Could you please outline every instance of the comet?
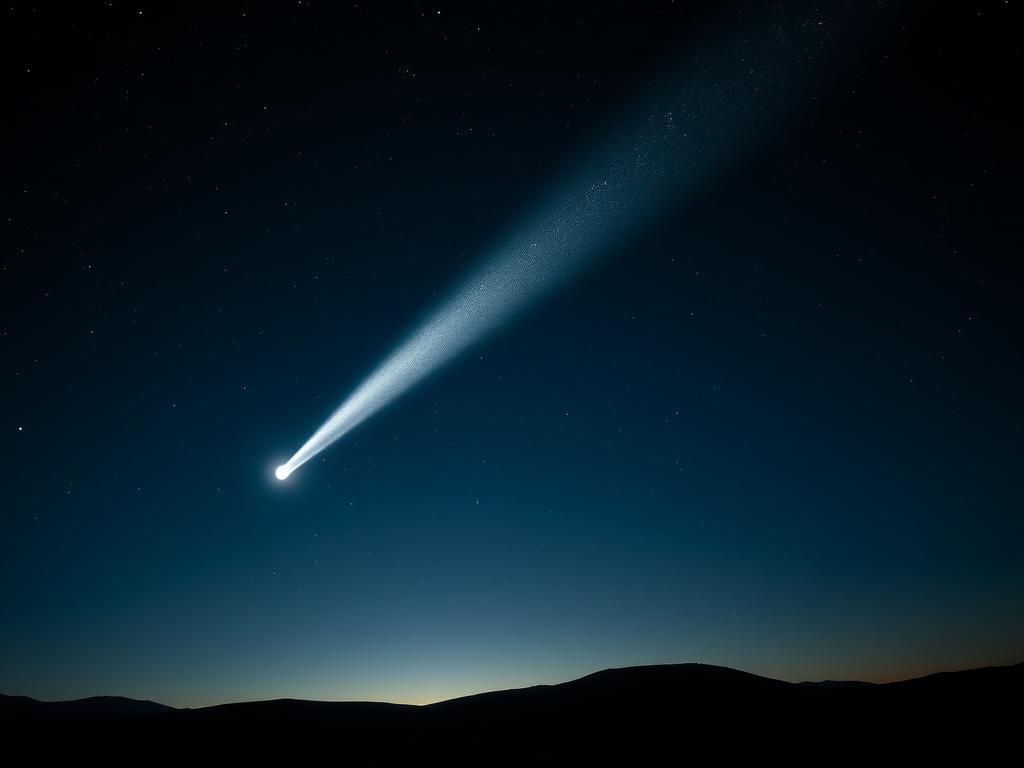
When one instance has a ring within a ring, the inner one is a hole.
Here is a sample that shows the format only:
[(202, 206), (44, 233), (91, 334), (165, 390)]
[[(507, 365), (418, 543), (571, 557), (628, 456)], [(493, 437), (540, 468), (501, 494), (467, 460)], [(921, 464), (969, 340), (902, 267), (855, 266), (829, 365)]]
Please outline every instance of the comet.
[(508, 326), (515, 317), (608, 252), (622, 247), (654, 220), (698, 192), (706, 181), (756, 148), (809, 99), (829, 35), (796, 20), (776, 21), (707, 49), (692, 50), (664, 84), (642, 96), (611, 125), (608, 136), (582, 155), (583, 161), (570, 168), (522, 221), (495, 241), (476, 267), (343, 401), (274, 475), (280, 481), (471, 347)]

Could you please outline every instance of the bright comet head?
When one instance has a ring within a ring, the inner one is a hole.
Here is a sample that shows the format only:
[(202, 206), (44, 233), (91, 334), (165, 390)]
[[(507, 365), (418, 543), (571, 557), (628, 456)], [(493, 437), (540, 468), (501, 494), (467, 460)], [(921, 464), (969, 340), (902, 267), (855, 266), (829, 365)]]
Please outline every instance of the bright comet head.
[(286, 465), (281, 465), (276, 468), (274, 473), (276, 478), (282, 481), (288, 478), (291, 473), (291, 469)]

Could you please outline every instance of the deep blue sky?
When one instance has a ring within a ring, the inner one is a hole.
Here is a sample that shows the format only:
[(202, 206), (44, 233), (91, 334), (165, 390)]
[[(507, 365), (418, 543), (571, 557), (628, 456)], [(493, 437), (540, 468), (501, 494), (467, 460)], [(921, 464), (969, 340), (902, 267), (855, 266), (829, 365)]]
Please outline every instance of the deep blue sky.
[(818, 64), (831, 69), (785, 125), (765, 125), (764, 139), (583, 276), (373, 418), (281, 485), (270, 474), (521, 217), (648, 86), (695, 49), (762, 20), (763, 9), (715, 10), (666, 2), (588, 8), (420, 5), (386, 10), (304, 2), (271, 9), (226, 5), (210, 11), (85, 2), (73, 12), (18, 3), (4, 10), (3, 252), (0, 256), (0, 576), (0, 692), (50, 699), (114, 693), (186, 706), (274, 696), (423, 702), (475, 691), (568, 679), (603, 667), (678, 661), (713, 662), (782, 678), (886, 678), (1024, 659), (1021, 467), (1024, 376), (1020, 328), (1019, 43), (1004, 3), (907, 4), (849, 13), (783, 4), (780, 30), (819, 36)]

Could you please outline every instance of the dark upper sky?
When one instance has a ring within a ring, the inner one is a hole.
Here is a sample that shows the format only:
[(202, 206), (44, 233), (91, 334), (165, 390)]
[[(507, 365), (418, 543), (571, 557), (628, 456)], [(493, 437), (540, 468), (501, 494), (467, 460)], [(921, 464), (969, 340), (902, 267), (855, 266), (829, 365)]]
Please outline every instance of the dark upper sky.
[(751, 131), (751, 144), (580, 277), (375, 416), (281, 485), (270, 473), (558, 181), (585, 147), (600, 141), (653, 81), (686, 84), (690, 53), (768, 20), (765, 7), (708, 10), (689, 3), (475, 4), (280, 3), (276, 5), (14, 4), (3, 8), (2, 245), (0, 256), (0, 577), (0, 691), (51, 699), (115, 693), (186, 705), (268, 697), (426, 701), (479, 690), (569, 679), (602, 667), (677, 661), (713, 662), (789, 679), (855, 677), (879, 680), (1024, 658), (1021, 468), (1024, 377), (1020, 309), (1019, 29), (1004, 2), (881, 4), (857, 12), (791, 4), (772, 11), (794, 32), (792, 58), (821, 70), (782, 124)]

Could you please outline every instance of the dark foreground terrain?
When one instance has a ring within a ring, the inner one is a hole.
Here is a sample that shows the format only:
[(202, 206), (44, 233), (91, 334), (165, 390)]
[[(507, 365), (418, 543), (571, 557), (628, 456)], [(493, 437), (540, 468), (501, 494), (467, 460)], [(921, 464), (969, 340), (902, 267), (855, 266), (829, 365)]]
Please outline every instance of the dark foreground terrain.
[(566, 683), (487, 693), (421, 706), (376, 703), (281, 700), (233, 704), (197, 709), (177, 709), (150, 702), (106, 696), (69, 702), (42, 702), (19, 696), (0, 696), (0, 726), (6, 734), (31, 739), (43, 750), (83, 744), (106, 744), (115, 749), (137, 742), (172, 750), (186, 744), (214, 741), (233, 752), (329, 745), (347, 756), (374, 753), (381, 757), (414, 751), (425, 758), (468, 757), (484, 762), (515, 754), (583, 756), (626, 750), (713, 750), (721, 755), (781, 744), (797, 752), (825, 743), (837, 751), (898, 741), (914, 750), (942, 751), (944, 745), (1008, 743), (1020, 729), (1024, 688), (1024, 664), (960, 671), (886, 684), (851, 682), (789, 683), (698, 663), (609, 669)]

